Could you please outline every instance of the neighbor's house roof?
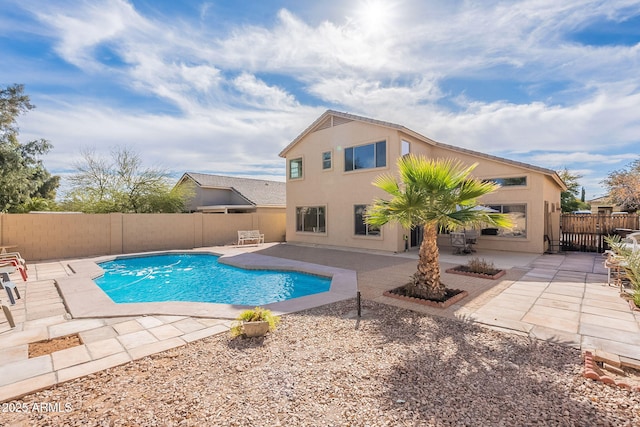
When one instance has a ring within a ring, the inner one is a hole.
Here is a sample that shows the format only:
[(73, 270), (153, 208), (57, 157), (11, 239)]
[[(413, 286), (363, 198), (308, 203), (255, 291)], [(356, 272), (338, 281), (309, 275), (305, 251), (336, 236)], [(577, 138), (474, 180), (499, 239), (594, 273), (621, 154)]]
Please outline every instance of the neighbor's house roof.
[(445, 148), (449, 150), (467, 154), (519, 167), (541, 173), (550, 177), (554, 180), (563, 191), (567, 190), (566, 184), (555, 171), (525, 163), (511, 160), (479, 152), (458, 147), (438, 142), (431, 139), (401, 125), (389, 122), (372, 119), (352, 114), (340, 112), (332, 110), (328, 110), (315, 121), (279, 153), (279, 157), (286, 157), (286, 153), (290, 150), (309, 134), (313, 132), (339, 124), (346, 123), (352, 121), (359, 121), (373, 124), (379, 126), (395, 129), (418, 139), (429, 145)]
[(239, 195), (247, 201), (247, 204), (257, 207), (284, 207), (286, 204), (286, 182), (224, 176), (190, 172), (186, 172), (180, 179), (176, 185), (179, 185), (189, 179), (198, 186), (204, 189), (224, 189), (232, 191)]
[(604, 195), (604, 196), (597, 197), (587, 201), (587, 203), (594, 204), (613, 204), (610, 199), (608, 195)]

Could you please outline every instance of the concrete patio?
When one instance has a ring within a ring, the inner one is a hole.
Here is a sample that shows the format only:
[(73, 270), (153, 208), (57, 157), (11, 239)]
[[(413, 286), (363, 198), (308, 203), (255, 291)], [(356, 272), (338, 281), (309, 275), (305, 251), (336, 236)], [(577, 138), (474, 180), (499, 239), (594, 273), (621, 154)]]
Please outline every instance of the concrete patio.
[[(493, 262), (497, 267), (509, 270), (506, 275), (496, 281), (443, 273), (443, 280), (448, 287), (468, 290), (469, 296), (447, 309), (432, 308), (383, 296), (383, 292), (404, 284), (415, 269), (417, 253), (388, 254), (282, 244), (268, 245), (248, 249), (254, 253), (356, 271), (359, 291), (364, 298), (410, 309), (419, 312), (479, 323), (513, 333), (526, 334), (539, 339), (551, 340), (585, 350), (596, 350), (610, 353), (628, 365), (640, 367), (640, 312), (631, 311), (627, 302), (619, 297), (617, 288), (606, 284), (606, 274), (600, 255), (573, 253), (546, 255), (488, 252), (473, 255)], [(71, 319), (55, 284), (55, 280), (72, 276), (68, 261), (54, 261), (29, 264), (29, 281), (25, 283), (13, 276), (23, 298), (10, 308), (17, 325), (12, 330), (2, 316), (0, 326), (0, 401), (6, 401), (34, 391), (115, 366), (216, 334), (226, 332), (231, 324), (230, 319), (168, 315), (157, 315)], [(28, 359), (28, 343), (79, 333), (83, 345)], [(466, 263), (471, 256), (452, 255), (444, 247), (441, 251), (442, 269)], [(212, 248), (219, 252), (230, 248)]]

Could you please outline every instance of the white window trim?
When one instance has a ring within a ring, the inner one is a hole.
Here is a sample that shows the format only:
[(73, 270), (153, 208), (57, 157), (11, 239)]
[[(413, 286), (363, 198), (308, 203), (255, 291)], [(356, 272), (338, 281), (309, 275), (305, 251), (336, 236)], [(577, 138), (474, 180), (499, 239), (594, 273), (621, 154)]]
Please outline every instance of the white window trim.
[[(328, 151), (323, 151), (321, 154), (321, 170), (324, 172), (331, 171), (334, 169), (334, 165), (335, 161), (333, 150), (326, 150)], [(331, 166), (328, 168), (324, 168), (324, 159), (323, 157), (325, 153), (329, 153), (331, 157), (330, 156)]]
[[(295, 213), (294, 211), (296, 221), (295, 222), (295, 231), (297, 234), (301, 234), (318, 236), (318, 235), (322, 236), (326, 236), (328, 231), (328, 224), (327, 205), (306, 205), (302, 206), (295, 206)], [(300, 208), (320, 208), (320, 207), (324, 208), (325, 226), (325, 231), (321, 232), (298, 230), (298, 214), (297, 210)]]
[[(355, 219), (356, 221), (355, 214), (355, 208), (358, 206), (370, 206), (370, 204), (364, 203), (357, 203), (353, 205), (353, 229), (352, 227), (353, 233), (353, 237), (357, 239), (368, 239), (366, 240), (376, 239), (383, 240), (383, 227), (379, 227), (379, 234), (357, 234), (355, 231)], [(365, 223), (366, 230), (370, 227)]]
[[(525, 236), (497, 235), (482, 235), (482, 238), (499, 239), (505, 239), (510, 240), (517, 239), (518, 241), (529, 240), (530, 236), (530, 227), (529, 204), (526, 202), (486, 202), (482, 205), (489, 206), (494, 206), (498, 205), (502, 206), (525, 205)], [(522, 188), (522, 186), (516, 186), (516, 188)], [(484, 227), (487, 228), (496, 228), (494, 227)]]
[[(390, 146), (389, 142), (389, 138), (376, 138), (366, 142), (358, 143), (353, 145), (347, 146), (343, 148), (342, 163), (342, 173), (347, 174), (355, 173), (368, 172), (376, 170), (388, 169), (390, 161), (389, 150)], [(374, 145), (374, 152), (376, 152), (375, 148), (375, 144), (380, 142), (385, 142), (385, 166), (375, 166), (371, 168), (363, 168), (348, 170), (344, 170), (346, 169), (345, 158), (345, 154), (347, 149), (361, 147), (369, 145)]]
[(530, 180), (531, 178), (529, 174), (516, 174), (518, 175), (497, 176), (493, 176), (486, 178), (481, 178), (484, 180), (491, 181), (497, 179), (502, 179), (517, 178), (524, 177), (526, 180), (526, 184), (522, 185), (509, 185), (505, 186), (501, 185), (498, 191), (507, 190), (521, 190), (530, 187)]
[[(290, 180), (295, 181), (303, 179), (305, 175), (305, 163), (304, 156), (298, 156), (287, 160), (287, 179)], [(291, 177), (291, 163), (296, 160), (300, 160), (301, 164), (300, 166), (301, 170), (301, 175), (298, 177)]]
[[(403, 139), (401, 139), (400, 146), (400, 156), (402, 157), (412, 153), (411, 147), (412, 145), (410, 141)], [(408, 151), (407, 153), (403, 153), (403, 148), (405, 143), (406, 143), (408, 147)]]

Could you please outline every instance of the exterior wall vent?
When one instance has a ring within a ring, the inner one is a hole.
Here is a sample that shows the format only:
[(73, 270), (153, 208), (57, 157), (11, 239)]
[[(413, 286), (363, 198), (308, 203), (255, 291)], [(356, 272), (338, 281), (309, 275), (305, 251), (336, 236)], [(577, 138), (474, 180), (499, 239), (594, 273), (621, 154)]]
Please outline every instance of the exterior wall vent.
[(314, 132), (328, 128), (330, 128), (332, 125), (332, 117), (330, 116), (331, 117), (327, 117), (322, 123), (318, 124), (314, 130)]
[(314, 132), (318, 131), (332, 127), (347, 123), (354, 121), (351, 119), (335, 116), (330, 116), (316, 126), (313, 131)]
[(336, 126), (347, 123), (354, 121), (351, 119), (349, 119), (337, 116), (333, 116), (333, 126)]

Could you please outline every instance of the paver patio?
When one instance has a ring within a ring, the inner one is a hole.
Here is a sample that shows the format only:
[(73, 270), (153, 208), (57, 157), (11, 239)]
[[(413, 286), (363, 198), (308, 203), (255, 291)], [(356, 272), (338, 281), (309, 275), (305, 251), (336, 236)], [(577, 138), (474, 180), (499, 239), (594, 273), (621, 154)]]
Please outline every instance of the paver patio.
[[(359, 291), (366, 298), (428, 314), (456, 318), (542, 339), (558, 341), (584, 350), (602, 350), (620, 356), (626, 363), (640, 367), (640, 313), (631, 311), (626, 301), (618, 297), (618, 289), (606, 284), (606, 273), (599, 255), (574, 253), (542, 256), (496, 252), (476, 254), (509, 271), (497, 281), (443, 273), (443, 279), (449, 287), (467, 290), (470, 295), (447, 309), (428, 307), (383, 296), (383, 292), (406, 283), (416, 266), (417, 253), (387, 254), (279, 244), (250, 249), (257, 254), (301, 261), (356, 271)], [(204, 318), (165, 315), (80, 319), (71, 319), (56, 287), (55, 279), (72, 275), (65, 260), (29, 264), (29, 280), (26, 284), (15, 278), (22, 297), (11, 310), (18, 327), (11, 329), (6, 321), (0, 324), (0, 401), (5, 401), (30, 392), (128, 362), (209, 336), (227, 331), (231, 323), (229, 319)], [(28, 360), (28, 343), (68, 335), (79, 333), (83, 345)], [(443, 250), (441, 257), (442, 270), (466, 262), (469, 257), (452, 255)]]

